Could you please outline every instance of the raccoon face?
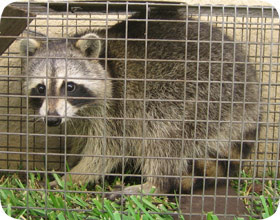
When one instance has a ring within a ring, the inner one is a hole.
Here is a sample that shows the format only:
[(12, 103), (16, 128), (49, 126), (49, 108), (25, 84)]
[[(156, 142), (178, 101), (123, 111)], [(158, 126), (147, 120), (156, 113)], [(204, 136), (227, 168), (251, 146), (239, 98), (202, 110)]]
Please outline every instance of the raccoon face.
[(100, 63), (95, 60), (86, 60), (81, 58), (87, 57), (98, 58), (101, 50), (101, 43), (97, 35), (91, 33), (86, 35), (76, 42), (70, 42), (66, 48), (65, 41), (54, 41), (48, 43), (48, 50), (45, 46), (33, 39), (26, 40), (22, 40), (20, 45), (21, 55), (26, 56), (28, 50), (29, 59), (24, 61), (24, 70), (29, 76), (25, 82), (25, 85), (29, 92), (29, 104), (40, 113), (38, 114), (43, 117), (48, 126), (58, 126), (68, 118), (79, 114), (80, 110), (90, 105), (94, 106), (102, 101), (106, 97), (111, 97), (111, 81), (107, 79), (108, 75)]

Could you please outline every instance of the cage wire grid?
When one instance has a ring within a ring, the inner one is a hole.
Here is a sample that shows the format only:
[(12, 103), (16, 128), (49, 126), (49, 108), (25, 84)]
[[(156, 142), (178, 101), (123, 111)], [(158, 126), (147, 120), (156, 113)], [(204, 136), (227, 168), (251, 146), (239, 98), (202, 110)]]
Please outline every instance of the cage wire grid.
[[(126, 155), (125, 149), (131, 140), (140, 141), (144, 149), (146, 140), (155, 141), (167, 141), (178, 143), (183, 151), (185, 141), (203, 141), (210, 142), (216, 140), (209, 138), (189, 138), (184, 135), (185, 123), (206, 123), (207, 135), (209, 123), (217, 123), (220, 129), (221, 120), (209, 121), (209, 110), (205, 119), (200, 119), (196, 112), (194, 120), (184, 117), (159, 119), (155, 118), (146, 118), (146, 107), (148, 102), (183, 103), (185, 113), (186, 104), (194, 103), (196, 106), (205, 101), (187, 99), (186, 94), (188, 82), (193, 84), (204, 83), (209, 84), (208, 91), (207, 103), (215, 102), (210, 100), (210, 83), (219, 83), (237, 85), (237, 81), (192, 80), (187, 78), (187, 63), (197, 63), (197, 80), (199, 76), (199, 67), (206, 63), (221, 64), (221, 73), (228, 62), (212, 61), (210, 51), (209, 60), (199, 60), (199, 44), (209, 43), (211, 52), (212, 43), (228, 44), (241, 44), (243, 49), (248, 55), (245, 60), (245, 69), (249, 65), (254, 65), (259, 79), (258, 85), (259, 93), (259, 113), (262, 117), (257, 123), (257, 138), (253, 140), (235, 140), (230, 138), (229, 142), (236, 141), (257, 143), (255, 148), (248, 159), (241, 159), (243, 166), (239, 165), (240, 170), (244, 168), (253, 172), (252, 192), (256, 187), (254, 183), (258, 180), (262, 182), (262, 191), (266, 180), (279, 180), (278, 168), (279, 160), (279, 144), (280, 140), (279, 121), (280, 100), (279, 89), (280, 84), (279, 75), (279, 19), (275, 9), (268, 7), (223, 6), (219, 5), (203, 6), (198, 5), (194, 6), (167, 3), (111, 2), (91, 2), (37, 3), (29, 2), (25, 3), (13, 3), (14, 6), (21, 8), (27, 12), (26, 20), (27, 28), (17, 39), (33, 39), (42, 40), (46, 42), (64, 39), (66, 48), (70, 41), (80, 39), (72, 35), (87, 30), (105, 29), (105, 37), (99, 37), (105, 48), (104, 58), (92, 58), (82, 57), (84, 61), (93, 60), (103, 62), (105, 70), (109, 69), (108, 62), (119, 61), (124, 63), (124, 76), (117, 78), (108, 76), (96, 80), (111, 80), (115, 82), (123, 82), (124, 92), (119, 98), (104, 97), (104, 107), (107, 102), (116, 101), (123, 102), (123, 117), (108, 117), (105, 109), (105, 116), (64, 116), (70, 118), (77, 118), (81, 121), (91, 119), (101, 120), (105, 124), (107, 120), (117, 120), (122, 126), (122, 136), (109, 136), (104, 128), (103, 135), (75, 134), (64, 125), (54, 128), (50, 128), (40, 120), (41, 116), (31, 108), (28, 100), (35, 97), (27, 93), (29, 88), (23, 88), (22, 80), (29, 82), (40, 77), (24, 75), (19, 50), (19, 41), (15, 41), (0, 57), (0, 151), (1, 174), (6, 175), (10, 173), (17, 173), (27, 185), (25, 189), (9, 188), (13, 190), (55, 192), (66, 194), (70, 192), (100, 194), (104, 197), (111, 192), (105, 192), (105, 177), (120, 177), (123, 191), (124, 179), (128, 177), (138, 178), (142, 186), (148, 176), (142, 173), (138, 174), (127, 173), (125, 169), (125, 160), (130, 159), (141, 159), (142, 165), (146, 159), (170, 160), (171, 158), (146, 155)], [(116, 173), (106, 173), (102, 170), (98, 173), (83, 173), (83, 175), (102, 175), (102, 191), (72, 191), (56, 189), (47, 189), (46, 180), (43, 189), (33, 189), (29, 185), (30, 173), (40, 173), (46, 176), (55, 173), (62, 175), (79, 174), (79, 172), (67, 172), (66, 162), (68, 157), (79, 158), (83, 156), (80, 152), (70, 152), (68, 148), (69, 143), (77, 137), (102, 139), (104, 144), (104, 150), (109, 147), (106, 142), (110, 139), (119, 139), (123, 150), (116, 155), (85, 155), (89, 157), (101, 157), (105, 167), (105, 159), (121, 158), (121, 170)], [(189, 24), (194, 23), (202, 24), (209, 23), (211, 35), (214, 27), (217, 27), (234, 41), (228, 41), (223, 38), (219, 41), (211, 40), (191, 40), (185, 43), (185, 52), (187, 53), (189, 43), (197, 43), (197, 60), (189, 60), (186, 54), (185, 59), (160, 59), (148, 58), (148, 42), (158, 42), (183, 43), (187, 40), (173, 39), (149, 39), (147, 33), (144, 39), (128, 38), (128, 22), (133, 21), (132, 13), (144, 10), (145, 18), (133, 20), (144, 22), (146, 31), (152, 22), (168, 22)], [(216, 204), (221, 197), (225, 198), (225, 204), (223, 212), (216, 215), (223, 217), (234, 217), (227, 210), (228, 199), (237, 198), (237, 204), (242, 203), (241, 198), (255, 199), (250, 195), (229, 195), (230, 180), (237, 180), (239, 188), (242, 181), (247, 180), (239, 174), (236, 178), (228, 175), (210, 177), (205, 175), (195, 176), (195, 166), (192, 167), (190, 179), (202, 178), (202, 195), (196, 195), (192, 184), (190, 194), (190, 200), (187, 204), (183, 202), (184, 193), (180, 190), (175, 194), (181, 206), (190, 206), (189, 210), (181, 213), (186, 217), (203, 217), (204, 213), (192, 210), (194, 197), (201, 197), (201, 210), (204, 210), (204, 203), (207, 198), (213, 198), (213, 210), (215, 214)], [(160, 83), (163, 82), (184, 83), (184, 93), (182, 99), (151, 99), (147, 98), (146, 90), (149, 83)], [(148, 78), (149, 65), (153, 62), (179, 63), (184, 65), (185, 73), (182, 79), (166, 79)], [(160, 122), (174, 124), (182, 124), (182, 133), (173, 137), (148, 137), (146, 127), (144, 123)], [(188, 15), (186, 20), (165, 20), (149, 19), (150, 9), (161, 6), (164, 10), (184, 9)], [(172, 160), (180, 160), (181, 169), (180, 175), (151, 175), (154, 177), (179, 178), (181, 184), (183, 179), (183, 159), (195, 162), (195, 160), (216, 162), (216, 175), (218, 171), (218, 161), (240, 161), (240, 159), (228, 158), (202, 158), (185, 157), (181, 154), (180, 156), (173, 156)], [(111, 40), (124, 42), (125, 52), (123, 57), (110, 57), (108, 53), (108, 44)], [(144, 58), (131, 58), (127, 49), (132, 42), (144, 42)], [(125, 38), (116, 38), (108, 36), (108, 28), (124, 21), (126, 27)], [(126, 117), (126, 112), (130, 102), (136, 102), (143, 103), (142, 117)], [(129, 62), (143, 62), (143, 78), (130, 78)], [(128, 97), (127, 90), (131, 84), (141, 82), (144, 88), (143, 98)], [(143, 124), (143, 130), (139, 136), (130, 137), (126, 132), (131, 121), (138, 121)], [(60, 77), (52, 76), (41, 77), (47, 81), (63, 79), (67, 82), (78, 78), (68, 76), (68, 71), (65, 67), (65, 76)], [(32, 209), (52, 210), (45, 199), (45, 207), (28, 207), (29, 192), (27, 195), (25, 207), (12, 207), (18, 209), (27, 209), (27, 213)], [(69, 57), (66, 49), (66, 57), (44, 56), (35, 59), (65, 59), (65, 63), (82, 58)], [(214, 193), (210, 195), (205, 194), (206, 179), (214, 179)], [(217, 194), (218, 187), (217, 180), (226, 180), (226, 188), (225, 195)], [(63, 96), (50, 96), (46, 93), (46, 100), (57, 99), (68, 99)], [(66, 208), (61, 211), (86, 212), (91, 210), (79, 210)], [(234, 121), (231, 117), (230, 124), (241, 123), (244, 130), (246, 122)], [(228, 102), (233, 112), (234, 105), (239, 103), (232, 100)], [(1, 42), (16, 36), (1, 36)], [(5, 16), (6, 19), (24, 19), (16, 16)], [(267, 177), (268, 172), (275, 172), (274, 177)], [(89, 76), (81, 79), (87, 81), (94, 80)], [(76, 100), (97, 99), (77, 97)], [(244, 99), (239, 104), (251, 104)], [(220, 99), (216, 104), (228, 103)], [(246, 87), (250, 83), (245, 81), (244, 92)], [(240, 64), (234, 60), (233, 66)], [(208, 168), (204, 162), (204, 172)], [(36, 16), (29, 16), (31, 11)], [(27, 64), (30, 58), (27, 54)], [(228, 172), (231, 167), (227, 165)], [(65, 124), (71, 123), (65, 120)]]

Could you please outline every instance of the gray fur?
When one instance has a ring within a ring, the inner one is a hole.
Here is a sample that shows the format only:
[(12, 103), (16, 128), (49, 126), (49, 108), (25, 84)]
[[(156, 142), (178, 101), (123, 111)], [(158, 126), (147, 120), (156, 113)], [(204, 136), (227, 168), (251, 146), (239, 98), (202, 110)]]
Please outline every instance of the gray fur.
[[(147, 53), (145, 53), (145, 41), (127, 41), (127, 51), (125, 39), (125, 22), (121, 22), (108, 30), (108, 38), (120, 38), (120, 40), (108, 40), (108, 48), (105, 48), (105, 43), (97, 38), (106, 38), (105, 30), (83, 36), (83, 40), (68, 42), (67, 57), (81, 58), (86, 55), (85, 51), (89, 46), (92, 58), (103, 58), (107, 53), (108, 61), (108, 69), (106, 73), (103, 61), (73, 60), (69, 59), (66, 66), (64, 59), (54, 59), (55, 74), (47, 66), (48, 61), (31, 59), (27, 72), (34, 76), (46, 76), (47, 72), (61, 77), (65, 76), (65, 70), (67, 66), (67, 76), (74, 78), (96, 94), (97, 103), (67, 110), (67, 116), (79, 115), (93, 117), (86, 120), (73, 119), (72, 123), (78, 135), (94, 136), (86, 138), (75, 138), (73, 142), (73, 153), (80, 153), (84, 155), (70, 171), (74, 173), (92, 173), (96, 175), (71, 175), (74, 182), (95, 182), (100, 180), (103, 174), (110, 173), (123, 163), (127, 164), (132, 161), (136, 170), (140, 170), (145, 177), (146, 182), (141, 188), (147, 192), (152, 186), (156, 186), (158, 192), (164, 193), (177, 189), (182, 185), (182, 189), (188, 191), (195, 182), (187, 176), (193, 175), (192, 170), (194, 165), (195, 176), (222, 176), (226, 174), (228, 164), (224, 161), (222, 165), (215, 160), (209, 160), (209, 158), (219, 158), (240, 159), (246, 155), (241, 153), (240, 141), (244, 139), (243, 152), (248, 153), (255, 137), (256, 122), (258, 118), (257, 102), (259, 97), (256, 70), (250, 65), (245, 65), (246, 55), (239, 44), (235, 44), (218, 29), (202, 22), (199, 24), (189, 18), (187, 34), (185, 22), (148, 22), (148, 31), (145, 31), (146, 22), (128, 21), (128, 38), (143, 39), (165, 39), (178, 41), (147, 41)], [(49, 53), (43, 47), (36, 51), (35, 56), (58, 56), (63, 58), (66, 54), (65, 41), (49, 43)], [(153, 19), (185, 19), (176, 13), (160, 13), (152, 11), (149, 16)], [(139, 186), (125, 187), (125, 193), (139, 192)], [(87, 83), (81, 80), (84, 77), (92, 77), (97, 79)], [(38, 83), (39, 79), (30, 80), (30, 89)], [(131, 59), (140, 59), (141, 61), (132, 60), (125, 62), (124, 57)], [(144, 62), (145, 58), (155, 60), (152, 62)], [(126, 82), (114, 78), (128, 78)], [(209, 40), (214, 41), (210, 51)], [(180, 62), (171, 62), (167, 60), (180, 60)], [(133, 18), (142, 18), (142, 15), (137, 15)], [(123, 60), (110, 60), (110, 58), (118, 58)], [(237, 160), (229, 165), (239, 164)], [(47, 111), (41, 111), (43, 117)], [(186, 34), (188, 45), (185, 44)]]

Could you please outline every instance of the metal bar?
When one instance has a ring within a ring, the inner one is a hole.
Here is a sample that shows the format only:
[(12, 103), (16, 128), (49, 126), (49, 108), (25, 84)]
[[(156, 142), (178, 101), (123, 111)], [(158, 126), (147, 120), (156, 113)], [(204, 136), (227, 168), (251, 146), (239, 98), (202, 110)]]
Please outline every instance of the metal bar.
[[(229, 16), (244, 17), (242, 16), (255, 17), (261, 17), (263, 9), (263, 16), (270, 18), (272, 9), (276, 18), (278, 15), (277, 11), (275, 8), (267, 6), (258, 6), (250, 7), (247, 14), (247, 6), (238, 6), (235, 15), (235, 6), (226, 5), (188, 5), (188, 15), (197, 15), (199, 11), (199, 16), (206, 16), (212, 13), (213, 16)], [(69, 2), (69, 8), (70, 12), (75, 13), (82, 13), (93, 12), (106, 13), (106, 2)], [(166, 10), (171, 11), (169, 10), (185, 9), (185, 4), (176, 2), (162, 3), (155, 3), (149, 2), (149, 8), (154, 9)], [(56, 2), (56, 3), (50, 2), (50, 14), (57, 14), (66, 13), (66, 3)], [(110, 2), (110, 10), (108, 13), (125, 13), (126, 9), (126, 2)], [(129, 4), (130, 12), (145, 11), (145, 2), (130, 2)], [(39, 4), (31, 4), (31, 11), (35, 13), (46, 13), (46, 4), (40, 2)], [(12, 5), (19, 7), (25, 7), (25, 3), (13, 3)], [(33, 5), (35, 6), (32, 8)]]
[[(0, 22), (0, 37), (5, 36), (9, 36), (5, 41), (1, 40), (0, 47), (0, 55), (3, 54), (6, 49), (15, 41), (18, 35), (22, 33), (25, 28), (26, 28), (28, 23), (31, 23), (32, 19), (28, 19), (25, 17), (30, 16), (35, 16), (34, 14), (17, 8), (12, 6), (7, 6), (4, 10), (2, 16), (2, 18)], [(5, 18), (5, 16), (10, 16), (10, 18)], [(19, 18), (20, 19), (15, 19), (15, 17)]]

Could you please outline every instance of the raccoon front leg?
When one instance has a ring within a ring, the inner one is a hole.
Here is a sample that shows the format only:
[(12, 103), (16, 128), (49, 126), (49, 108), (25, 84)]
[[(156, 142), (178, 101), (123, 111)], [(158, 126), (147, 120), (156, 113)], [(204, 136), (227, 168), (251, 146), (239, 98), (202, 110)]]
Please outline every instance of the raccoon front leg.
[[(122, 191), (120, 190), (113, 193), (109, 198), (113, 200), (118, 197), (122, 194), (138, 194), (142, 192), (147, 193), (151, 192), (153, 186), (155, 189), (154, 193), (157, 194), (173, 193), (181, 188), (182, 192), (190, 192), (191, 188), (195, 186), (199, 178), (193, 178), (191, 173), (187, 171), (192, 169), (185, 159), (182, 164), (179, 160), (166, 159), (168, 160), (155, 159), (146, 161), (142, 170), (145, 174), (145, 175), (149, 176), (144, 184), (125, 187)], [(226, 173), (221, 163), (218, 163), (218, 168), (215, 160), (204, 161), (198, 160), (193, 164), (195, 172), (194, 176), (201, 176), (202, 179), (203, 176), (210, 177), (222, 176)], [(171, 175), (175, 177), (158, 177), (163, 175), (169, 176)], [(179, 177), (182, 176), (182, 178)]]
[[(73, 183), (77, 183), (82, 184), (89, 182), (93, 183), (97, 182), (101, 179), (102, 175), (103, 174), (110, 173), (114, 167), (118, 166), (118, 163), (121, 161), (117, 158), (109, 158), (95, 157), (91, 157), (87, 156), (89, 157), (83, 157), (76, 166), (72, 168), (68, 174), (62, 177), (62, 180), (67, 182), (70, 181), (70, 174)], [(49, 186), (57, 186), (57, 182), (56, 181), (52, 181)]]
[[(202, 180), (205, 176), (207, 181), (207, 185), (212, 184), (213, 184), (215, 180), (213, 179), (207, 179), (207, 177), (220, 177), (225, 175), (225, 170), (222, 164), (222, 162), (218, 162), (218, 164), (216, 160), (193, 160), (194, 164), (191, 166), (194, 166), (194, 175), (192, 175), (190, 172), (189, 176), (184, 175), (184, 176), (181, 181), (180, 185), (182, 192), (186, 192), (189, 193), (194, 186), (195, 188), (195, 186), (199, 179)], [(199, 176), (195, 178), (191, 176), (193, 176)]]
[(123, 194), (128, 195), (138, 194), (142, 192), (144, 193), (148, 193), (151, 192), (151, 191), (154, 187), (155, 189), (154, 193), (159, 193), (159, 191), (156, 186), (154, 186), (151, 182), (147, 182), (143, 184), (142, 184), (125, 187), (123, 188), (125, 189), (121, 190), (121, 186), (117, 188), (116, 189), (113, 193), (109, 195), (109, 199), (112, 200), (114, 200), (119, 197)]
[[(178, 178), (168, 177), (161, 177), (169, 175), (168, 176), (172, 175), (173, 177), (175, 171), (179, 176), (180, 170), (180, 163), (178, 160), (166, 159), (146, 159), (143, 161), (143, 165), (141, 169), (143, 176), (145, 179), (145, 183), (137, 185), (131, 186), (126, 187), (122, 190), (115, 191), (109, 198), (113, 200), (120, 196), (122, 194), (130, 195), (133, 194), (146, 193), (150, 193), (153, 188), (156, 188), (152, 191), (156, 194), (165, 194), (170, 192), (178, 186)], [(138, 164), (142, 162), (138, 161)]]

